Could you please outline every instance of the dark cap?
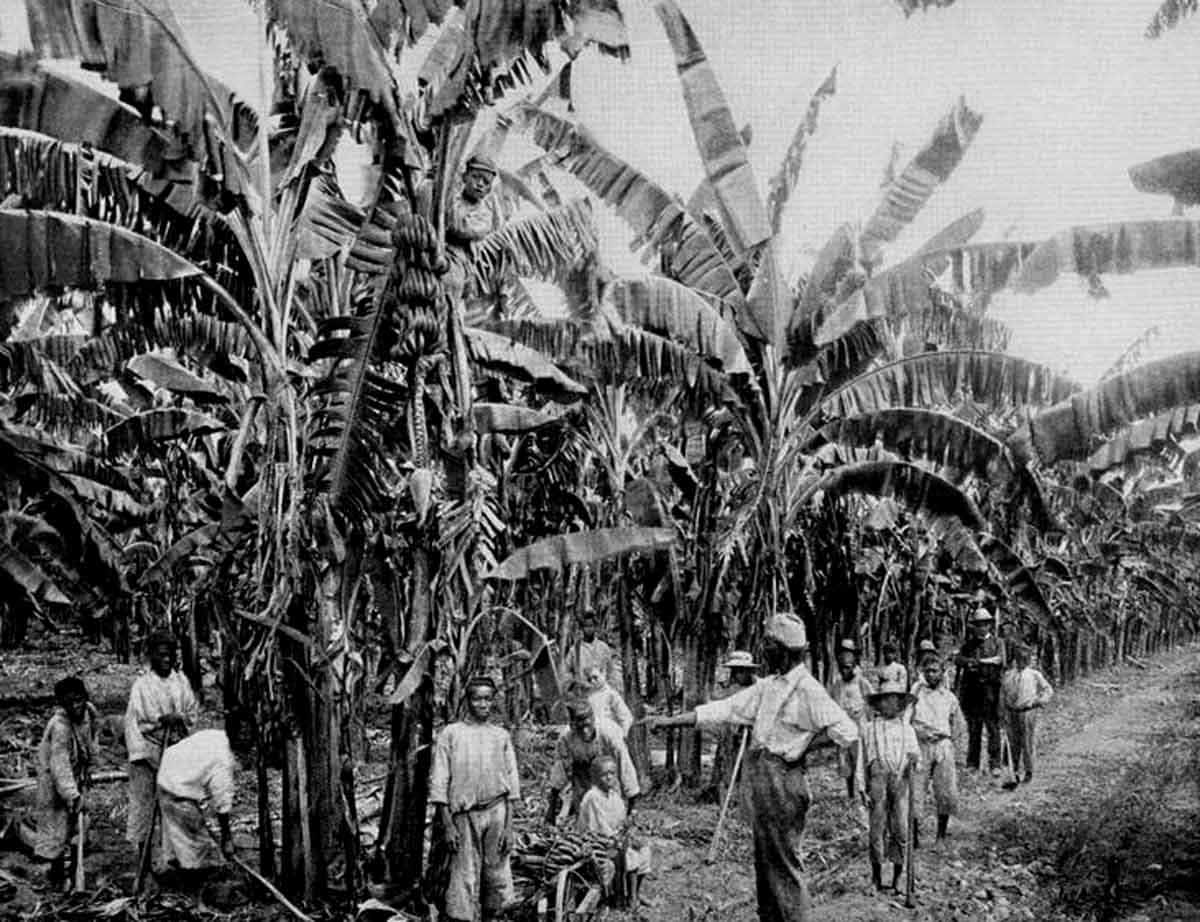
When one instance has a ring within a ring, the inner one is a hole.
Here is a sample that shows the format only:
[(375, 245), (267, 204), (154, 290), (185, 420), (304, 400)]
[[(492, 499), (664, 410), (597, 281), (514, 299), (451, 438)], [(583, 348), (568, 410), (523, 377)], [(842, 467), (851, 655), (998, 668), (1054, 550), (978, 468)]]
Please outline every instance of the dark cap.
[(172, 650), (178, 649), (178, 641), (174, 634), (168, 631), (162, 630), (156, 630), (147, 635), (143, 643), (143, 648), (146, 653), (159, 646), (167, 646)]
[(465, 167), (467, 171), (475, 170), (486, 173), (493, 176), (497, 174), (498, 170), (494, 161), (486, 155), (482, 154), (474, 154), (467, 161)]

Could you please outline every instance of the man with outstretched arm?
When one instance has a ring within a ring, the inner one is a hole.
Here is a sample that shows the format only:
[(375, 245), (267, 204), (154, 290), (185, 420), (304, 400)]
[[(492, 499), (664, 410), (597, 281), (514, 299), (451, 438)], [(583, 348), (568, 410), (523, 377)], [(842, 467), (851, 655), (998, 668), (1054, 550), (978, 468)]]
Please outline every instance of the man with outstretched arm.
[(814, 739), (824, 732), (838, 747), (853, 746), (859, 739), (858, 728), (815, 679), (805, 664), (808, 646), (804, 623), (792, 613), (779, 613), (767, 620), (763, 660), (771, 675), (736, 694), (672, 717), (648, 719), (649, 728), (696, 725), (706, 730), (728, 724), (752, 727), (751, 743), (742, 770), (743, 788), (754, 837), (759, 922), (807, 922), (811, 906), (798, 846), (811, 798), (804, 757)]

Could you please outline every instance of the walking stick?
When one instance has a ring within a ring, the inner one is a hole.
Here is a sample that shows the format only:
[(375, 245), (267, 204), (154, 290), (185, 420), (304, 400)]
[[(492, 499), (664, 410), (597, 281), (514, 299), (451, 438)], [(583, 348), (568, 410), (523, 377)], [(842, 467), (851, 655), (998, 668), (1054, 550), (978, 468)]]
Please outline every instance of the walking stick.
[(86, 830), (86, 814), (81, 800), (80, 809), (77, 815), (76, 826), (77, 836), (73, 888), (76, 893), (86, 890), (84, 860), (84, 841)]
[(715, 859), (720, 840), (720, 836), (727, 813), (732, 795), (737, 785), (738, 776), (746, 749), (750, 732), (749, 728), (743, 728), (739, 748), (732, 771), (730, 783), (726, 792), (722, 806), (706, 858), (706, 863), (712, 863)]
[(915, 847), (917, 831), (917, 819), (915, 807), (915, 791), (916, 785), (913, 784), (912, 772), (910, 770), (908, 795), (909, 803), (909, 838), (906, 853), (906, 874), (905, 907), (910, 909), (915, 908)]
[[(1018, 787), (1019, 783), (1014, 767), (1011, 747), (1009, 739), (1007, 725), (1001, 731), (1001, 745), (1002, 759), (1009, 775), (1002, 785), (1002, 789), (1006, 791), (1011, 791)], [(1011, 719), (1011, 714), (1008, 719)]]
[[(150, 867), (152, 852), (152, 844), (155, 831), (160, 819), (161, 805), (157, 793), (157, 782), (155, 777), (154, 788), (154, 802), (151, 821), (147, 836), (143, 842), (139, 856), (138, 868), (133, 891), (134, 898), (140, 895)], [(158, 755), (158, 763), (161, 764), (167, 743), (167, 734), (164, 732)]]

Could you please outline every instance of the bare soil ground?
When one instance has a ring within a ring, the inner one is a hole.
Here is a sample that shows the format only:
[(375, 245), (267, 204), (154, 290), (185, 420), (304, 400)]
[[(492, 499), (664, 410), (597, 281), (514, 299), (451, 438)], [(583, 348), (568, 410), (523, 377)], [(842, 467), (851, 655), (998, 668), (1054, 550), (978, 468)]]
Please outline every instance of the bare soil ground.
[[(917, 852), (917, 909), (904, 910), (901, 898), (877, 895), (870, 886), (865, 832), (858, 827), (830, 757), (817, 758), (811, 769), (814, 803), (803, 845), (819, 920), (1047, 920), (1051, 922), (1200, 920), (1200, 647), (1191, 647), (1148, 662), (1095, 674), (1060, 692), (1042, 716), (1040, 767), (1034, 782), (1008, 794), (991, 775), (963, 774), (960, 814), (952, 823), (950, 841)], [(715, 863), (703, 862), (719, 809), (680, 793), (651, 794), (642, 810), (655, 852), (655, 870), (644, 891), (653, 904), (641, 914), (649, 922), (748, 922), (756, 918), (750, 833), (734, 808)], [(35, 772), (35, 752), (50, 705), (19, 705), (17, 701), (49, 696), (54, 681), (67, 670), (82, 673), (102, 714), (121, 714), (136, 670), (73, 638), (49, 638), (28, 652), (0, 654), (0, 779), (27, 777)], [(0, 920), (93, 919), (105, 904), (129, 894), (135, 859), (124, 841), (125, 789), (119, 782), (98, 786), (93, 800), (86, 897), (64, 898), (39, 888), (41, 870), (18, 850), (0, 851)], [(139, 917), (144, 920), (237, 920), (290, 918), (255, 887), (235, 877), (229, 888), (184, 894), (166, 893)], [(515, 732), (528, 794), (522, 819), (532, 823), (543, 810), (540, 790), (552, 738), (538, 727)], [(235, 836), (242, 855), (254, 864), (256, 816), (253, 774), (239, 782)], [(369, 730), (368, 763), (360, 765), (360, 813), (370, 813), (387, 750), (386, 731)], [(33, 789), (0, 797), (0, 824), (32, 806)], [(123, 752), (109, 744), (98, 770), (123, 769)], [(205, 717), (210, 725), (220, 725), (219, 704), (210, 693)]]

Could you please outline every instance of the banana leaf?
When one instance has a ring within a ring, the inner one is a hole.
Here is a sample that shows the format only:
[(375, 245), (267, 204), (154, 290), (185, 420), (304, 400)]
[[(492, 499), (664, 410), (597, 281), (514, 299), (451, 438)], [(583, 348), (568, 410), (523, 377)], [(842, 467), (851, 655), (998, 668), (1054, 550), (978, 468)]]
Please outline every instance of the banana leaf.
[(1183, 438), (1200, 433), (1200, 403), (1179, 407), (1133, 424), (1118, 433), (1088, 456), (1087, 465), (1093, 476), (1097, 477), (1109, 470), (1123, 465), (1134, 456), (1144, 453), (1155, 453)]
[(1133, 422), (1175, 407), (1185, 407), (1200, 401), (1200, 352), (1188, 352), (1152, 362), (1107, 379), (1092, 389), (1059, 402), (1031, 418), (1028, 423), (1010, 437), (1009, 445), (1019, 459), (1029, 456), (1032, 450), (1045, 466), (1069, 458), (1084, 459), (1094, 450), (1096, 441)]
[(0, 572), (37, 602), (65, 605), (71, 604), (71, 600), (36, 563), (6, 541), (0, 538)]
[(156, 386), (175, 393), (184, 395), (199, 402), (224, 402), (228, 398), (208, 382), (202, 379), (169, 357), (158, 354), (142, 354), (129, 360), (126, 367), (133, 373)]
[(555, 157), (554, 163), (574, 176), (615, 211), (635, 232), (634, 246), (660, 253), (667, 262), (669, 275), (687, 285), (720, 298), (734, 307), (743, 301), (742, 291), (732, 271), (704, 228), (691, 217), (672, 194), (598, 144), (585, 127), (576, 125), (524, 102), (513, 109), (514, 127), (528, 134), (534, 143)]
[(1156, 39), (1178, 26), (1186, 18), (1195, 14), (1200, 6), (1199, 0), (1163, 0), (1163, 1), (1147, 26), (1145, 36), (1150, 39)]
[(766, 204), (770, 226), (773, 233), (778, 234), (782, 223), (782, 214), (798, 180), (808, 140), (816, 131), (820, 110), (823, 104), (836, 93), (837, 69), (835, 65), (810, 100), (803, 120), (797, 127), (778, 171), (769, 181)]
[(884, 246), (897, 238), (902, 230), (910, 224), (940, 185), (948, 179), (960, 162), (974, 139), (982, 123), (983, 115), (971, 110), (961, 98), (952, 110), (941, 120), (929, 142), (917, 153), (885, 191), (883, 200), (866, 223), (859, 239), (864, 262), (870, 265), (878, 262)]
[(820, 437), (829, 442), (840, 442), (867, 448), (879, 441), (884, 448), (908, 459), (923, 458), (949, 470), (956, 478), (969, 473), (987, 481), (1000, 474), (1007, 481), (1017, 476), (1012, 459), (1002, 441), (989, 433), (948, 413), (911, 407), (881, 409), (826, 424), (820, 431)]
[(799, 502), (803, 504), (820, 491), (829, 500), (848, 494), (858, 494), (879, 497), (894, 497), (904, 502), (911, 511), (925, 513), (936, 518), (948, 517), (956, 519), (969, 528), (979, 531), (984, 528), (984, 521), (974, 503), (966, 494), (945, 478), (907, 462), (886, 460), (861, 462), (844, 465), (815, 479), (801, 494)]
[(587, 389), (574, 381), (541, 354), (534, 350), (499, 334), (476, 328), (465, 330), (469, 350), (474, 361), (485, 368), (503, 373), (532, 384), (559, 400), (570, 401), (586, 395)]
[(497, 403), (474, 403), (472, 408), (476, 429), (485, 432), (516, 433), (526, 432), (560, 422), (559, 418), (531, 408)]
[(1130, 178), (1135, 188), (1143, 193), (1171, 195), (1179, 206), (1190, 206), (1200, 204), (1200, 148), (1162, 156), (1129, 168)]
[(968, 398), (998, 412), (1008, 412), (1014, 409), (1052, 404), (1078, 390), (1077, 384), (1054, 373), (1050, 368), (1006, 354), (966, 350), (925, 353), (888, 364), (859, 376), (832, 393), (820, 405), (827, 416), (848, 417), (888, 407), (913, 406), (934, 408), (951, 406), (960, 400)]
[(708, 180), (719, 205), (723, 226), (736, 254), (741, 256), (771, 237), (772, 233), (745, 147), (713, 69), (688, 20), (672, 0), (655, 0), (655, 10), (663, 25), (674, 52), (677, 69), (692, 127)]
[(660, 275), (636, 279), (621, 278), (606, 287), (604, 296), (625, 323), (685, 344), (705, 358), (715, 362), (728, 375), (749, 374), (752, 370), (744, 349), (735, 329), (706, 301), (694, 290)]
[(104, 282), (134, 283), (146, 280), (167, 280), (197, 277), (202, 274), (197, 266), (147, 237), (109, 223), (53, 212), (0, 209), (0, 238), (5, 244), (4, 258), (0, 262), (0, 297), (15, 298), (51, 286), (91, 289)]
[(227, 427), (211, 416), (177, 408), (165, 408), (152, 410), (126, 418), (105, 431), (103, 439), (109, 453), (115, 455), (140, 450), (153, 443), (225, 431)]
[(106, 0), (101, 4), (81, 4), (66, 0), (26, 0), (31, 42), (39, 57), (81, 59), (83, 66), (100, 72), (124, 90), (147, 94), (145, 117), (149, 118), (151, 100), (191, 143), (196, 159), (203, 159), (208, 175), (221, 178), (222, 186), (234, 195), (250, 197), (255, 193), (247, 162), (257, 154), (259, 125), (256, 112), (240, 100), (231, 88), (199, 68), (167, 0)]
[(672, 528), (616, 527), (556, 535), (519, 549), (483, 576), (487, 579), (523, 580), (536, 570), (559, 572), (572, 565), (588, 565), (635, 553), (645, 553), (672, 547), (678, 538)]
[(1074, 273), (1090, 280), (1107, 273), (1126, 274), (1149, 269), (1162, 269), (1200, 266), (1200, 221), (1181, 219), (1123, 222), (1101, 225), (1072, 227), (1040, 244), (1026, 259), (1021, 270), (1012, 281), (1012, 288), (1019, 293), (1034, 293), (1056, 282), (1063, 273)]

